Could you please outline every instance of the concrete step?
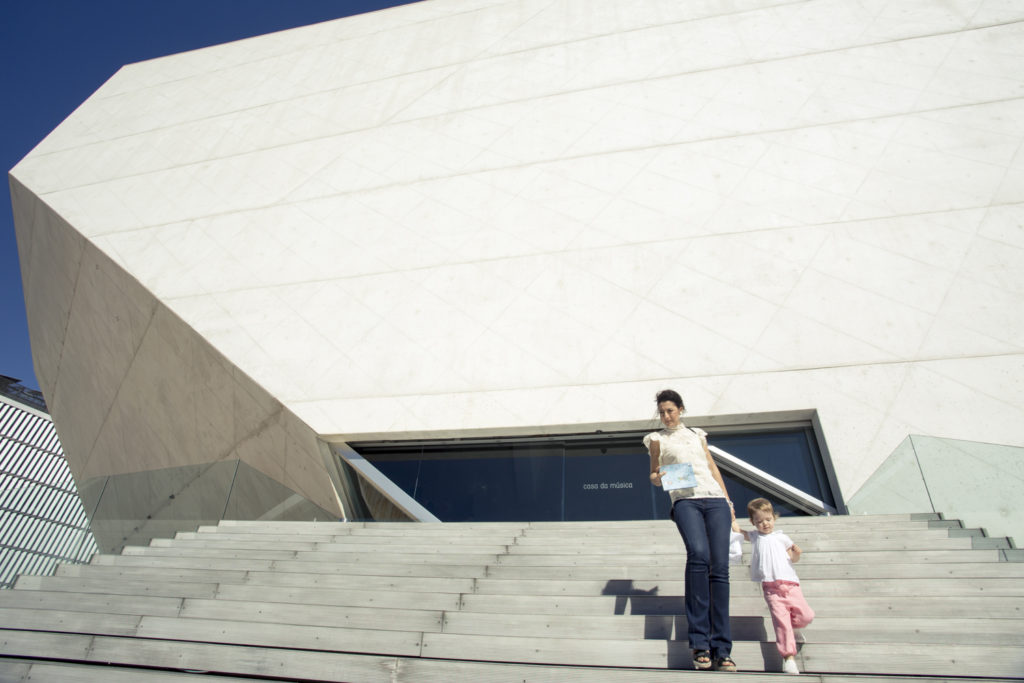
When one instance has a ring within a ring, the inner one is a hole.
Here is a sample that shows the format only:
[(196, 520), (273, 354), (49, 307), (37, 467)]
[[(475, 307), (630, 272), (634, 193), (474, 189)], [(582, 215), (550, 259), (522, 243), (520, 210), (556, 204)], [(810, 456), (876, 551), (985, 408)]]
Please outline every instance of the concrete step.
[[(268, 587), (289, 586), (309, 586), (379, 592), (398, 590), (411, 593), (440, 593), (459, 594), (474, 592), (475, 579), (459, 578), (364, 576), (278, 572), (249, 572), (242, 582), (246, 585), (259, 587), (265, 591)], [(92, 592), (113, 594), (188, 597), (212, 597), (218, 593), (218, 587), (229, 584), (180, 582), (161, 580), (133, 580), (123, 577), (102, 578), (63, 576), (28, 576), (20, 576), (15, 585), (15, 590), (35, 590)]]
[[(503, 594), (448, 593), (452, 601), (439, 603), (437, 597), (423, 598), (425, 606), (498, 614), (558, 614), (582, 616), (604, 616), (618, 614), (649, 615), (680, 615), (684, 613), (684, 598), (680, 595), (645, 595), (559, 596)], [(962, 618), (1024, 619), (1024, 598), (948, 596), (930, 597), (901, 596), (813, 597), (813, 606), (817, 612), (855, 617), (873, 617), (879, 614), (902, 617), (937, 618), (954, 614)], [(130, 581), (119, 586), (111, 584), (105, 593), (68, 590), (17, 589), (0, 593), (0, 606), (101, 611), (123, 614), (132, 612), (131, 604), (163, 599), (174, 603), (155, 603), (161, 614), (181, 609), (185, 599), (203, 599), (188, 595), (199, 591), (150, 588), (141, 592)], [(223, 600), (268, 601), (268, 597), (280, 590), (297, 604), (325, 604), (317, 597), (319, 591), (350, 608), (373, 607), (376, 594), (352, 589), (343, 584), (324, 586), (274, 577), (267, 583), (223, 588)], [(731, 601), (731, 612), (738, 616), (764, 614), (765, 607), (761, 596), (738, 593)], [(377, 604), (420, 607), (420, 596), (431, 594), (395, 588), (395, 592), (404, 594), (390, 602), (384, 597)], [(176, 591), (185, 595), (167, 595)]]
[[(955, 578), (1024, 578), (1024, 567), (1016, 563), (997, 562), (942, 564), (805, 564), (801, 561), (798, 572), (804, 581), (845, 578), (862, 580), (869, 579), (925, 578), (930, 579)], [(524, 579), (591, 579), (651, 581), (680, 579), (684, 573), (681, 564), (649, 566), (640, 565), (538, 566), (504, 564), (486, 567), (486, 578)], [(731, 567), (732, 582), (749, 579), (749, 565), (742, 564)], [(370, 565), (337, 565), (339, 572), (351, 567), (370, 567)]]
[[(251, 571), (292, 571), (313, 573), (374, 574), (401, 576), (437, 576), (533, 579), (583, 579), (664, 580), (679, 579), (684, 571), (679, 560), (626, 565), (619, 564), (561, 565), (491, 564), (470, 565), (435, 563), (398, 564), (339, 562), (325, 562), (321, 558), (297, 560), (222, 559), (215, 557), (183, 557), (165, 554), (160, 556), (140, 555), (95, 555), (88, 566), (151, 568), (156, 572), (169, 571), (175, 568)], [(817, 564), (801, 561), (800, 574), (806, 579), (850, 578), (863, 579), (892, 578), (1024, 578), (1024, 565), (999, 561), (913, 564), (882, 563), (862, 564)], [(748, 579), (749, 566), (736, 564), (732, 569), (733, 581)], [(58, 575), (77, 575), (83, 565), (65, 565), (58, 569)]]
[[(881, 595), (920, 597), (950, 595), (964, 596), (975, 595), (1024, 597), (1024, 581), (1017, 579), (980, 579), (976, 578), (950, 579), (939, 582), (929, 579), (912, 579), (898, 578), (867, 581), (856, 579), (821, 579), (803, 582), (803, 591), (808, 598), (819, 596), (858, 596)], [(476, 581), (472, 592), (480, 594), (567, 595), (585, 596), (627, 594), (684, 595), (684, 580), (635, 581), (609, 580), (568, 580), (483, 578)], [(740, 579), (731, 581), (732, 595), (761, 596), (760, 584)]]
[[(599, 581), (604, 585), (615, 580), (627, 593), (655, 582), (667, 591), (666, 582), (681, 582), (682, 567), (651, 568), (641, 567), (512, 567), (423, 564), (411, 565), (369, 565), (298, 561), (279, 561), (270, 566), (253, 567), (240, 560), (204, 561), (201, 567), (191, 566), (191, 558), (181, 562), (168, 558), (157, 558), (166, 562), (151, 563), (153, 559), (131, 556), (117, 563), (61, 566), (55, 576), (78, 577), (121, 577), (132, 579), (233, 583), (246, 583), (248, 573), (273, 571), (289, 573), (365, 576), (421, 577), (524, 581)], [(821, 581), (845, 580), (859, 587), (866, 578), (890, 583), (899, 580), (914, 580), (927, 591), (924, 580), (940, 586), (939, 578), (971, 583), (975, 579), (1000, 581), (1016, 592), (1024, 575), (1024, 567), (1011, 563), (952, 565), (966, 568), (958, 573), (937, 565), (889, 565), (861, 566), (809, 565), (809, 571), (801, 571), (805, 585)], [(749, 569), (745, 566), (733, 566), (731, 581), (737, 585), (749, 582)], [(150, 564), (140, 564), (143, 559)]]
[[(344, 665), (375, 672), (348, 680), (402, 679), (411, 671), (458, 681), (457, 672), (531, 680), (544, 671), (564, 682), (585, 669), (592, 680), (665, 680), (666, 669), (690, 667), (683, 612), (683, 546), (672, 523), (428, 525), (313, 523), (226, 523), (126, 550), (120, 557), (97, 556), (90, 565), (62, 568), (56, 577), (23, 577), (14, 590), (0, 592), (0, 654), (30, 658), (41, 641), (84, 662), (112, 661), (122, 666), (173, 666), (243, 676), (331, 678), (315, 667)], [(925, 674), (1010, 678), (1024, 670), (1024, 566), (999, 561), (1006, 553), (995, 540), (936, 515), (787, 519), (785, 529), (806, 551), (798, 569), (818, 620), (808, 628), (799, 654), (803, 669), (827, 672), (828, 683), (862, 672), (882, 679)], [(775, 671), (779, 664), (766, 606), (745, 565), (733, 567), (732, 608), (736, 659), (744, 670)], [(113, 657), (94, 660), (96, 651)]]
[[(44, 662), (12, 659), (0, 661), (0, 681), (60, 681), (64, 683), (94, 683), (99, 680), (111, 683), (179, 683), (188, 680), (195, 681), (196, 675), (190, 672), (146, 669), (139, 667), (121, 667), (98, 664), (94, 665)], [(229, 676), (203, 675), (203, 683), (237, 683), (241, 681), (270, 681), (283, 679), (256, 678)]]
[[(481, 578), (441, 576), (421, 577), (355, 574), (328, 572), (285, 571), (278, 567), (273, 571), (200, 570), (178, 574), (179, 581), (155, 573), (122, 572), (112, 573), (100, 567), (80, 566), (55, 576), (46, 577), (22, 575), (15, 584), (18, 589), (70, 590), (179, 596), (184, 597), (207, 597), (217, 593), (224, 584), (267, 585), (301, 585), (344, 588), (361, 591), (387, 591), (400, 590), (405, 592), (596, 596), (607, 595), (683, 595), (684, 581), (677, 579), (658, 580)], [(850, 578), (804, 580), (804, 593), (809, 597), (826, 596), (911, 595), (917, 597), (948, 595), (964, 596), (975, 595), (1024, 597), (1024, 582), (1017, 578), (951, 578), (940, 582), (927, 578), (877, 578), (869, 582)], [(735, 575), (731, 595), (760, 596), (760, 585)]]
[[(625, 614), (632, 607), (627, 600), (614, 601), (615, 613), (583, 616), (564, 614), (512, 614), (459, 611), (459, 596), (429, 596), (399, 593), (370, 596), (353, 591), (300, 588), (273, 593), (273, 603), (259, 598), (267, 596), (248, 587), (230, 586), (216, 599), (184, 599), (177, 614), (181, 617), (319, 626), (408, 630), (414, 623), (419, 631), (485, 635), (529, 637), (539, 635), (562, 638), (686, 640), (686, 618), (677, 614)], [(994, 645), (1018, 645), (1024, 641), (1024, 619), (940, 619), (924, 625), (917, 619), (889, 617), (880, 618), (820, 617), (804, 632), (810, 642), (876, 642), (939, 643), (955, 641), (965, 631)], [(105, 605), (75, 604), (73, 612), (60, 609), (67, 605), (68, 595), (50, 593), (45, 601), (35, 601), (30, 608), (13, 607), (14, 600), (4, 604), (5, 628), (53, 630), (133, 636), (144, 616), (169, 616), (164, 605), (150, 615), (147, 603), (136, 602), (132, 596), (109, 596)], [(755, 606), (755, 614), (743, 615), (733, 610), (733, 638), (771, 643), (772, 625), (759, 602), (746, 602)]]
[[(202, 542), (227, 547), (226, 542), (254, 544), (264, 547), (274, 547), (278, 544), (304, 543), (327, 544), (358, 547), (364, 545), (380, 546), (394, 544), (395, 540), (402, 537), (397, 535), (317, 534), (305, 534), (297, 535), (277, 534), (178, 532), (173, 539), (161, 539), (155, 545), (165, 546), (178, 545), (181, 541)], [(483, 545), (497, 546), (503, 548), (513, 544), (523, 537), (494, 535), (467, 535), (441, 536), (435, 534), (403, 540), (403, 549), (407, 544), (412, 547), (436, 547), (440, 545), (473, 547)]]
[(15, 592), (28, 591), (70, 592), (103, 594), (184, 598), (189, 597), (212, 597), (216, 595), (218, 584), (214, 582), (206, 583), (160, 580), (132, 580), (128, 578), (104, 578), (22, 575), (17, 580), (14, 587)]
[[(972, 538), (930, 538), (909, 534), (904, 537), (890, 538), (876, 538), (870, 541), (856, 539), (810, 539), (800, 536), (793, 539), (806, 552), (871, 552), (889, 550), (972, 550)], [(621, 544), (610, 542), (522, 544), (507, 545), (509, 554), (558, 555), (586, 554), (591, 555), (609, 555), (645, 553), (682, 555), (684, 551), (682, 541), (677, 538), (664, 541), (635, 541)], [(343, 552), (352, 547), (346, 544), (337, 544), (332, 547), (337, 552)], [(385, 552), (387, 546), (368, 546)], [(750, 547), (748, 543), (744, 549), (749, 552)]]
[[(582, 664), (614, 666), (626, 662), (638, 662), (637, 666), (649, 666), (653, 668), (689, 668), (691, 654), (687, 643), (680, 641), (627, 641), (592, 639), (561, 639), (546, 637), (518, 638), (483, 636), (469, 636), (441, 633), (423, 635), (423, 657), (456, 658), (459, 652), (472, 651), (476, 660), (507, 661), (514, 657), (522, 660), (525, 652), (533, 663)], [(1007, 646), (970, 647), (954, 652), (946, 645), (919, 644), (910, 649), (903, 644), (874, 643), (861, 645), (845, 643), (840, 645), (820, 644), (805, 644), (796, 657), (802, 671), (870, 671), (886, 674), (915, 674), (950, 675), (967, 674), (982, 667), (994, 676), (1017, 676), (1024, 661), (1024, 648)], [(734, 644), (733, 656), (742, 669), (778, 671), (782, 663), (774, 646), (740, 641)]]
[[(109, 669), (104, 663), (113, 661), (136, 666), (176, 668), (186, 661), (196, 669), (218, 672), (236, 672), (239, 677), (258, 676), (260, 680), (277, 680), (272, 672), (285, 673), (289, 680), (339, 680), (339, 672), (344, 672), (345, 680), (367, 683), (450, 683), (454, 681), (520, 681), (533, 683), (678, 683), (680, 674), (674, 670), (640, 669), (621, 667), (568, 667), (530, 664), (500, 663), (393, 657), (329, 652), (136, 639), (119, 637), (84, 637), (67, 634), (46, 634), (12, 631), (5, 635), (3, 647), (11, 650), (28, 649), (42, 656), (57, 651), (64, 653), (67, 658), (86, 663), (82, 667), (89, 678), (73, 679), (53, 676), (50, 667), (63, 666), (28, 660), (3, 660), (16, 671), (31, 671), (30, 667), (43, 665), (44, 680), (100, 680)], [(831, 674), (821, 676), (811, 673), (800, 679), (812, 683), (850, 683), (896, 683), (904, 679), (897, 676), (859, 676), (852, 674)], [(746, 683), (769, 683), (779, 680), (778, 674), (757, 673), (754, 669), (738, 675)], [(1006, 683), (1020, 678), (974, 677), (968, 676), (956, 678), (959, 683)], [(951, 679), (943, 677), (913, 676), (914, 683), (948, 683)], [(710, 680), (715, 673), (692, 673)]]
[[(26, 650), (41, 656), (57, 651), (74, 660), (99, 664), (109, 661), (146, 666), (179, 667), (183, 661), (201, 670), (238, 672), (244, 675), (270, 676), (274, 671), (288, 676), (288, 680), (337, 681), (342, 671), (345, 680), (363, 683), (450, 683), (454, 681), (528, 681), (532, 683), (570, 683), (599, 680), (608, 683), (667, 683), (678, 680), (679, 672), (622, 668), (567, 667), (520, 664), (468, 662), (329, 652), (309, 650), (182, 642), (110, 637), (86, 637), (63, 634), (42, 634), (30, 632), (10, 632), (0, 643), (0, 647), (16, 651)], [(765, 675), (747, 677), (748, 683), (769, 683), (774, 677)], [(96, 668), (101, 677), (106, 668)]]
[[(254, 547), (250, 549), (227, 549), (211, 546), (168, 545), (164, 546), (126, 546), (123, 553), (127, 555), (172, 556), (281, 560), (306, 559), (317, 561), (343, 562), (400, 563), (487, 564), (564, 565), (602, 565), (612, 561), (622, 564), (637, 564), (652, 563), (666, 565), (679, 565), (685, 554), (681, 547), (666, 546), (665, 552), (573, 553), (568, 554), (515, 552), (505, 553), (398, 553), (393, 546), (375, 551), (362, 546), (357, 553), (345, 549), (327, 550), (285, 550)], [(829, 563), (922, 563), (1001, 562), (1001, 551), (993, 549), (972, 549), (968, 546), (956, 549), (878, 550), (815, 551), (806, 553), (801, 559), (801, 565)]]
[(125, 546), (121, 553), (125, 555), (171, 556), (194, 557), (206, 557), (243, 559), (264, 559), (268, 560), (285, 559), (294, 559), (298, 556), (296, 551), (263, 548), (254, 550), (244, 550), (236, 551), (219, 548), (156, 547), (152, 546)]
[[(215, 526), (209, 524), (208, 528), (250, 528), (258, 531), (278, 529), (290, 529), (298, 533), (310, 528), (328, 529), (333, 528), (379, 530), (394, 530), (403, 534), (413, 529), (418, 534), (435, 530), (445, 533), (460, 533), (481, 530), (492, 532), (497, 530), (518, 529), (562, 530), (567, 529), (578, 530), (580, 523), (547, 521), (535, 522), (471, 522), (449, 523), (397, 522), (282, 521), (244, 520), (222, 520)], [(867, 524), (923, 524), (946, 521), (940, 513), (894, 513), (883, 514), (816, 516), (788, 516), (783, 518), (787, 525), (834, 526), (857, 526)], [(672, 522), (668, 520), (615, 520), (600, 522), (602, 531), (612, 531), (616, 529), (628, 529), (632, 530), (654, 526), (671, 526)]]
[[(395, 545), (393, 541), (388, 544), (331, 542), (288, 541), (264, 542), (260, 540), (240, 541), (213, 539), (153, 539), (150, 547), (183, 548), (214, 548), (228, 550), (260, 550), (266, 548), (277, 550), (343, 553), (353, 550), (361, 553), (384, 552), (395, 552)], [(402, 544), (402, 552), (409, 554), (426, 554), (430, 555), (459, 553), (480, 554), (496, 554), (506, 552), (511, 544), (485, 543), (463, 544), (411, 542)], [(970, 547), (969, 539), (948, 539), (959, 544), (951, 547)], [(349, 537), (338, 537), (345, 540)]]
[(140, 555), (114, 556), (96, 555), (89, 565), (62, 566), (58, 571), (58, 575), (77, 575), (81, 567), (115, 567), (121, 570), (149, 568), (157, 572), (184, 569), (243, 571), (268, 571), (273, 570), (318, 573), (341, 573), (365, 575), (426, 576), (472, 578), (485, 575), (488, 569), (488, 564), (468, 565), (455, 565), (440, 563), (392, 564), (350, 563), (338, 563), (322, 561), (294, 560), (221, 559), (214, 557), (178, 557), (174, 555), (146, 556)]
[(97, 614), (128, 615), (149, 615), (173, 617), (179, 613), (183, 603), (183, 598), (161, 597), (143, 597), (130, 595), (98, 594), (79, 592), (54, 592), (38, 590), (1, 590), (0, 595), (0, 607), (6, 615), (8, 609), (31, 609), (57, 614), (83, 612)]
[(396, 527), (380, 523), (376, 526), (368, 526), (363, 523), (348, 523), (340, 522), (329, 525), (321, 523), (288, 522), (248, 525), (222, 523), (216, 526), (199, 526), (195, 532), (180, 532), (176, 535), (192, 534), (224, 536), (239, 536), (264, 538), (278, 536), (293, 538), (302, 538), (306, 536), (347, 536), (352, 538), (475, 539), (486, 539), (490, 542), (497, 538), (517, 538), (528, 528), (525, 524), (509, 525), (500, 525), (494, 528), (479, 527), (475, 528), (453, 528), (449, 525), (423, 524), (424, 528), (413, 534), (407, 526)]
[[(300, 521), (226, 520), (222, 520), (216, 525), (203, 525), (204, 529), (240, 530), (247, 529), (257, 533), (278, 533), (281, 529), (299, 534), (309, 530), (332, 533), (332, 529), (353, 530), (370, 530), (377, 532), (392, 530), (400, 534), (417, 535), (421, 533), (461, 534), (479, 532), (490, 534), (508, 530), (517, 531), (537, 523), (525, 522), (462, 522), (458, 523), (426, 522), (361, 522), (323, 521), (316, 522)], [(652, 523), (644, 521), (627, 521), (621, 523), (626, 525)]]
[[(142, 566), (128, 567), (97, 564), (88, 565), (60, 565), (53, 576), (65, 578), (100, 578), (109, 580), (184, 581), (202, 583), (208, 582), (217, 583), (244, 583), (249, 572), (244, 569), (151, 567)], [(20, 579), (25, 580), (24, 574)]]
[[(832, 597), (816, 598), (812, 607), (819, 613), (842, 614), (846, 616), (873, 617), (882, 614), (905, 617), (940, 618), (952, 615), (975, 618), (1024, 618), (1024, 598), (988, 597), (919, 597), (908, 596)], [(497, 613), (604, 615), (615, 612), (617, 596), (586, 597), (574, 596), (537, 596), (482, 594), (464, 594), (462, 601), (461, 610)], [(647, 596), (631, 595), (625, 613), (640, 614), (682, 614), (684, 610), (682, 596), (660, 595)], [(764, 603), (760, 597), (739, 596), (731, 601), (731, 612), (738, 614), (760, 613)]]
[[(433, 631), (390, 630), (312, 625), (291, 623), (284, 629), (281, 622), (182, 617), (171, 618), (142, 616), (135, 630), (139, 638), (293, 649), (298, 648), (339, 652), (462, 660), (471, 651), (473, 660), (503, 662), (512, 660), (522, 663), (657, 668), (688, 668), (690, 656), (688, 644), (682, 641), (646, 639), (557, 638), (548, 635), (523, 637), (448, 633)], [(912, 648), (903, 643), (814, 643), (804, 643), (798, 655), (803, 670), (844, 671), (865, 670), (870, 663), (872, 673), (958, 675), (984, 665), (991, 675), (1013, 676), (1024, 659), (1024, 648), (1017, 646), (973, 646), (951, 653), (947, 644), (916, 643)], [(733, 650), (734, 659), (756, 669), (777, 670), (780, 663), (776, 650), (767, 643), (736, 641)], [(7, 629), (47, 631), (39, 611), (33, 624), (24, 627), (10, 622)], [(878, 650), (904, 654), (889, 661), (877, 662)], [(101, 631), (105, 626), (98, 620), (89, 632)]]
[[(365, 537), (410, 537), (469, 538), (528, 537), (533, 538), (573, 536), (581, 533), (578, 523), (471, 523), (447, 524), (417, 523), (421, 528), (412, 534), (409, 523), (281, 522), (257, 522), (225, 520), (217, 525), (204, 525), (189, 533), (269, 536), (284, 535), (295, 537), (314, 535)], [(956, 520), (922, 521), (864, 517), (838, 517), (787, 517), (780, 521), (780, 528), (805, 529), (818, 533), (870, 532), (879, 530), (908, 531), (962, 528), (962, 524)], [(668, 519), (632, 522), (602, 522), (601, 536), (635, 536), (650, 533), (677, 534), (675, 525)], [(742, 526), (751, 526), (741, 515), (740, 522)]]
[[(541, 538), (526, 536), (502, 538), (500, 543), (484, 543), (482, 537), (461, 536), (439, 539), (434, 537), (414, 539), (402, 545), (407, 552), (502, 552), (511, 545), (515, 547), (514, 552), (566, 552), (673, 552), (682, 545), (677, 533), (661, 533), (640, 539), (633, 536), (621, 540), (612, 537), (582, 539), (545, 536)], [(313, 534), (298, 536), (267, 534), (254, 538), (253, 534), (215, 534), (191, 532), (177, 534), (174, 539), (153, 539), (152, 547), (220, 547), (228, 549), (274, 548), (284, 550), (378, 551), (386, 552), (393, 547), (393, 537)], [(977, 530), (960, 530), (968, 533), (952, 535), (946, 530), (922, 530), (918, 531), (892, 531), (876, 534), (846, 534), (837, 540), (833, 534), (807, 533), (799, 535), (800, 545), (809, 550), (854, 549), (870, 550), (926, 548), (977, 548), (978, 539), (986, 538)], [(1004, 539), (989, 539), (988, 543)]]
[[(683, 615), (646, 615), (618, 614), (610, 616), (537, 615), (533, 614), (493, 614), (461, 611), (444, 613), (443, 632), (473, 635), (518, 636), (527, 637), (540, 635), (562, 638), (594, 638), (607, 639), (636, 638), (685, 641), (687, 637), (687, 622)], [(937, 620), (923, 630), (919, 619), (890, 617), (868, 618), (844, 617), (818, 617), (811, 626), (804, 630), (804, 636), (810, 642), (820, 643), (865, 642), (944, 643), (954, 642), (966, 631), (992, 645), (1020, 646), (1024, 639), (1024, 620), (962, 619), (958, 618)], [(733, 615), (731, 619), (732, 637), (737, 641), (774, 642), (772, 621), (768, 615)]]
[[(144, 548), (130, 551), (126, 554), (149, 556), (177, 556), (247, 559), (293, 560), (320, 562), (380, 563), (391, 564), (455, 564), (486, 565), (496, 563), (503, 554), (493, 553), (482, 554), (440, 553), (403, 553), (399, 552), (335, 553), (316, 551), (229, 550), (221, 551), (217, 548)], [(992, 550), (992, 557), (997, 558), (999, 553)]]
[[(973, 530), (980, 533), (977, 529), (953, 528), (935, 528), (925, 524), (908, 523), (901, 525), (886, 524), (868, 525), (852, 524), (841, 526), (833, 524), (782, 524), (780, 519), (775, 528), (786, 533), (798, 533), (802, 536), (827, 539), (839, 537), (868, 539), (893, 535), (911, 535), (918, 537), (946, 538), (954, 533)], [(609, 539), (617, 543), (634, 539), (670, 539), (679, 540), (679, 531), (673, 522), (660, 522), (647, 528), (627, 529), (618, 528), (587, 530), (579, 528), (552, 529), (535, 527), (523, 529), (516, 537), (519, 543), (538, 543), (560, 541), (599, 542)], [(747, 519), (737, 519), (741, 528), (750, 530), (754, 527)], [(376, 531), (367, 528), (358, 538), (365, 538)]]
[[(482, 539), (492, 542), (496, 539), (517, 539), (521, 542), (541, 542), (545, 540), (575, 540), (600, 542), (607, 538), (620, 540), (633, 538), (662, 537), (679, 539), (675, 524), (665, 521), (653, 521), (644, 526), (628, 527), (602, 527), (601, 534), (585, 533), (577, 526), (555, 528), (532, 526), (463, 529), (429, 528), (412, 535), (408, 529), (389, 526), (367, 527), (350, 527), (342, 523), (332, 527), (306, 525), (293, 529), (287, 527), (237, 526), (201, 526), (196, 531), (176, 533), (176, 538), (216, 537), (223, 538), (239, 537), (264, 539), (305, 540), (309, 537), (322, 537), (357, 542), (361, 539), (392, 539), (399, 537), (418, 541), (424, 539), (466, 542)], [(778, 528), (783, 531), (831, 538), (836, 535), (873, 537), (894, 534), (912, 534), (942, 537), (953, 535), (984, 535), (981, 529), (964, 528), (960, 525), (936, 527), (931, 523), (917, 522), (876, 524), (858, 523), (831, 524), (813, 523), (797, 524), (789, 521), (797, 518), (785, 518), (785, 525), (781, 519)], [(740, 526), (748, 529), (752, 528), (747, 520), (739, 519)], [(824, 518), (807, 518), (818, 521)]]
[[(1000, 562), (1000, 550), (959, 549), (955, 550), (860, 551), (856, 550), (824, 552), (807, 552), (800, 560), (801, 567), (811, 564), (830, 564), (927, 563), (959, 563)], [(498, 564), (504, 566), (518, 565), (565, 566), (605, 565), (611, 562), (618, 564), (641, 564), (645, 563), (680, 566), (686, 555), (681, 551), (661, 554), (573, 554), (569, 555), (512, 553), (498, 557)]]

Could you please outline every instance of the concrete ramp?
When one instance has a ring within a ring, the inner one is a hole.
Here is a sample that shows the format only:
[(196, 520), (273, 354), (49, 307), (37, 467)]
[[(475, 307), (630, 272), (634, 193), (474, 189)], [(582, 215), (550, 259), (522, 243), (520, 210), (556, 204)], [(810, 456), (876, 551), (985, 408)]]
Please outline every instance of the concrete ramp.
[[(61, 566), (55, 576), (21, 576), (13, 589), (0, 592), (0, 680), (50, 680), (159, 681), (185, 678), (323, 681), (676, 681), (691, 666), (683, 607), (683, 546), (670, 522), (421, 524), (405, 523), (303, 523), (226, 521), (144, 547), (127, 547), (121, 555), (96, 555), (90, 564)], [(873, 681), (908, 678), (1024, 680), (1024, 563), (1014, 561), (1012, 544), (929, 514), (782, 519), (780, 526), (806, 550), (799, 566), (805, 594), (819, 616), (806, 631), (797, 659), (806, 678), (832, 682), (870, 677)], [(782, 675), (767, 608), (747, 573), (748, 553), (734, 570), (732, 585), (733, 653), (745, 682)], [(689, 671), (688, 676), (726, 676)]]

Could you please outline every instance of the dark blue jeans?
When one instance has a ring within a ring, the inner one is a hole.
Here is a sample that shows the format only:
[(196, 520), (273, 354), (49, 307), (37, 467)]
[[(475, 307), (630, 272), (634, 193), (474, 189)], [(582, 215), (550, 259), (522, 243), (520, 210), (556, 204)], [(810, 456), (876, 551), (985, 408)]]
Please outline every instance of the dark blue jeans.
[(732, 516), (725, 498), (693, 498), (676, 501), (673, 506), (673, 517), (685, 544), (687, 555), (685, 571), (685, 608), (688, 625), (689, 644), (692, 649), (711, 651), (714, 658), (730, 656), (732, 645), (729, 610), (729, 575), (728, 552)]

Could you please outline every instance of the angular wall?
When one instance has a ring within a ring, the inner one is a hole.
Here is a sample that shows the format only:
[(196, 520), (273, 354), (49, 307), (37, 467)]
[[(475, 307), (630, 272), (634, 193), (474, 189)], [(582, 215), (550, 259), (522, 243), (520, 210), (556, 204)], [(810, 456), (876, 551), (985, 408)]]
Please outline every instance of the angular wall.
[(1024, 7), (996, 1), (741, 0), (737, 2), (518, 0), (431, 0), (124, 67), (11, 172), (37, 371), (69, 454), (87, 476), (239, 459), (331, 512), (337, 510), (317, 453), (317, 439), (384, 438), (478, 430), (546, 431), (649, 418), (655, 390), (673, 385), (697, 416), (817, 409), (843, 493), (850, 497), (910, 433), (1024, 446)]
[(100, 546), (106, 550), (222, 518), (336, 519), (345, 515), (327, 472), (328, 462), (316, 435), (151, 295), (139, 283), (12, 178), (12, 192), (22, 213), (17, 223), (33, 347), (40, 383), (61, 439)]

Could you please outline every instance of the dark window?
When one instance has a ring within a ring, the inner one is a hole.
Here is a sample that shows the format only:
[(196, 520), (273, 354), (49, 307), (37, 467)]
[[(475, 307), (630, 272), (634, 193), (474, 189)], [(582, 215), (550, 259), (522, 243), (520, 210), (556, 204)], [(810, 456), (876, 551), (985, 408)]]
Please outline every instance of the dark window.
[[(817, 498), (834, 507), (835, 500), (828, 482), (825, 467), (812, 431), (808, 429), (789, 429), (778, 431), (709, 435), (709, 443)], [(747, 500), (742, 494), (736, 501)]]
[[(443, 521), (588, 521), (668, 518), (670, 496), (649, 484), (649, 456), (641, 441), (645, 431), (564, 436), (405, 442), (353, 443), (349, 444), (410, 496)], [(833, 506), (835, 501), (825, 473), (826, 468), (809, 426), (752, 432), (733, 431), (711, 436), (709, 443)], [(742, 517), (746, 501), (762, 495), (773, 500), (781, 514), (805, 514), (743, 479), (722, 471), (729, 493)]]

